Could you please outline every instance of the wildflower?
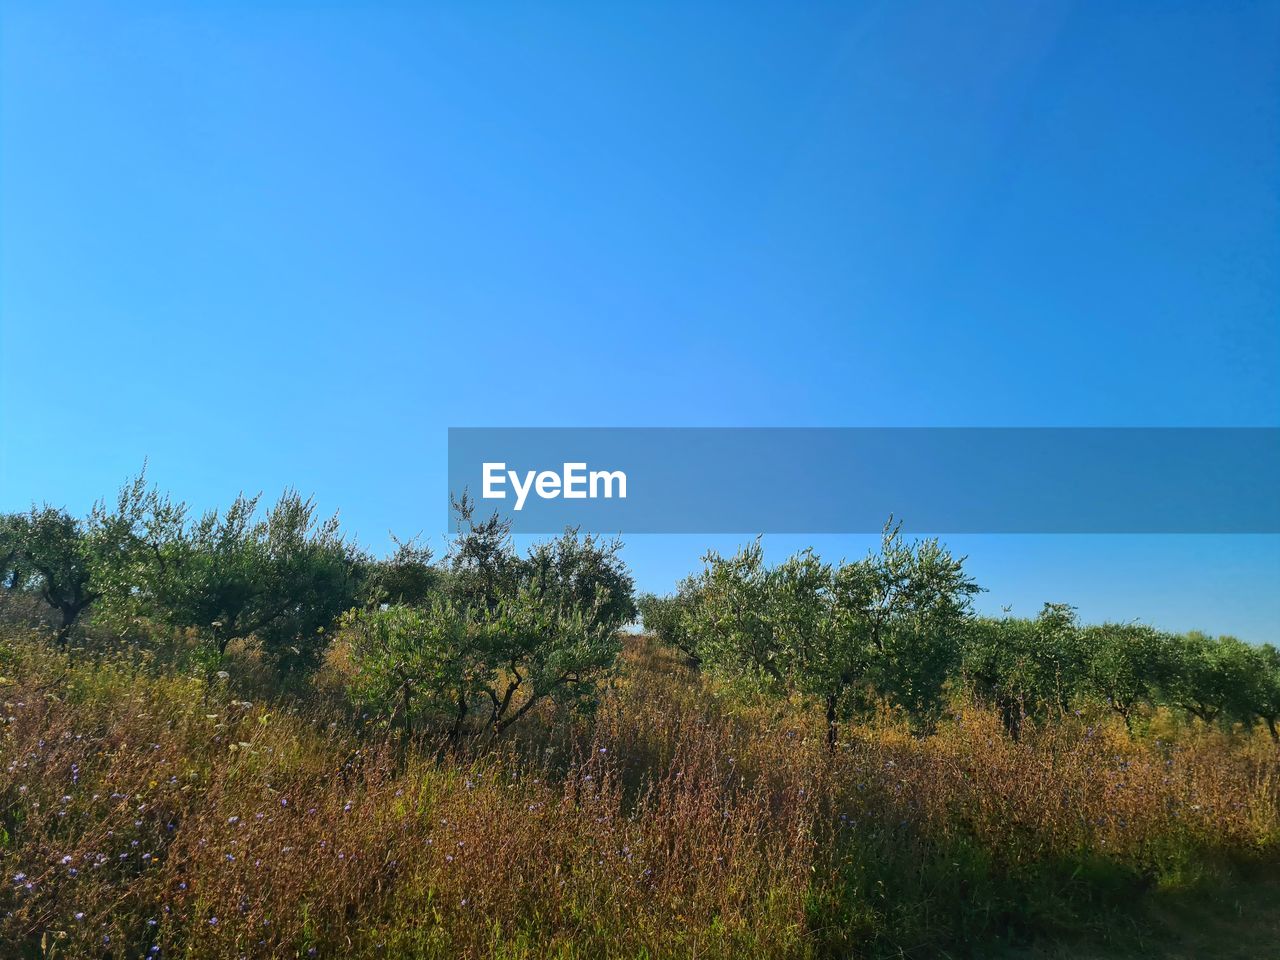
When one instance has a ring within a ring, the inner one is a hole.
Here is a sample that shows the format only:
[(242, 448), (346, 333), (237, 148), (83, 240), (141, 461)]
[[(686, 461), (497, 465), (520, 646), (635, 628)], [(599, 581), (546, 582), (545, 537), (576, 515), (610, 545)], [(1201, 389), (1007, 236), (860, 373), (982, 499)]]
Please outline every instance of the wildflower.
[(219, 920), (217, 916), (212, 916), (208, 922), (210, 926), (217, 926)]
[(77, 921), (82, 921), (86, 915), (82, 912), (76, 912), (74, 915), (74, 919)]

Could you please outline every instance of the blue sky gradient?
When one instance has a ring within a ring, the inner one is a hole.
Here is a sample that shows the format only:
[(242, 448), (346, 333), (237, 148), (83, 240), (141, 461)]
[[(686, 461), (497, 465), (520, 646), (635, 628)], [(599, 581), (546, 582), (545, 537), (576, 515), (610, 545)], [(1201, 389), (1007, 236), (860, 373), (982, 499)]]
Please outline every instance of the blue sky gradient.
[[(387, 530), (440, 537), (448, 425), (1280, 426), (1280, 3), (990, 3), (978, 9), (943, 3), (549, 5), (0, 3), (0, 509), (46, 499), (81, 511), (149, 459), (154, 480), (201, 507), (227, 502), (239, 489), (311, 491), (371, 547), (384, 549)], [(1084, 613), (1280, 640), (1280, 544), (1275, 537), (1022, 537), (951, 537), (988, 589), (982, 606), (1032, 614), (1044, 599), (1076, 602)], [(643, 587), (662, 590), (734, 538), (632, 537), (627, 554)], [(866, 540), (844, 536), (816, 544), (830, 557), (862, 554)], [(801, 544), (771, 537), (774, 556)]]

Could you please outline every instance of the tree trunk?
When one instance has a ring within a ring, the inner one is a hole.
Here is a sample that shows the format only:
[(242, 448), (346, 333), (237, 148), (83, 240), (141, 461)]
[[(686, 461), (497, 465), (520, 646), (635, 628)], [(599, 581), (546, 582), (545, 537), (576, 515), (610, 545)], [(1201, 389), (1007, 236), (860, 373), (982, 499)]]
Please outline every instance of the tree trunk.
[(834, 753), (837, 747), (838, 739), (838, 724), (837, 717), (838, 695), (831, 694), (826, 697), (827, 744), (829, 752)]
[(1020, 731), (1022, 716), (1020, 704), (1001, 697), (999, 701), (999, 708), (1002, 724), (1010, 738), (1015, 742), (1020, 741)]
[(74, 618), (69, 618), (64, 609), (62, 619), (56, 633), (56, 640), (57, 646), (61, 649), (65, 649), (68, 643), (71, 630), (74, 623)]
[(453, 725), (449, 733), (448, 738), (450, 745), (456, 745), (460, 739), (462, 729), (468, 710), (468, 704), (465, 694), (459, 692), (457, 703), (458, 711)]
[(56, 634), (56, 640), (59, 648), (65, 649), (72, 630), (80, 615), (90, 602), (86, 600), (81, 602), (66, 602), (59, 604), (59, 608), (61, 616), (61, 621)]

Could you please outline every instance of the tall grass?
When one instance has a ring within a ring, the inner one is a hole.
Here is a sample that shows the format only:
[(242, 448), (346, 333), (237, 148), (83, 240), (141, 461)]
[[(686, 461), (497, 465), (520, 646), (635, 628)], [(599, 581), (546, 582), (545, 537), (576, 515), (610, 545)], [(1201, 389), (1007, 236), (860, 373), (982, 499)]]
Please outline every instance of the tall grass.
[(953, 954), (993, 938), (1022, 939), (1095, 926), (1160, 890), (1218, 884), (1238, 863), (1277, 863), (1280, 844), (1280, 759), (1267, 739), (1194, 728), (1138, 738), (1085, 716), (1008, 740), (994, 716), (960, 704), (936, 734), (920, 738), (886, 719), (847, 728), (834, 756), (826, 749), (822, 719), (800, 704), (753, 703), (720, 690), (641, 638), (630, 642), (621, 679), (589, 718), (545, 713), (515, 738), (442, 761), (429, 743), (404, 751), (315, 694), (309, 701), (245, 702), (243, 684), (188, 679), (121, 656), (92, 662), (82, 653), (65, 657), (24, 636), (0, 642), (0, 862), (0, 954), (63, 957), (812, 957)]

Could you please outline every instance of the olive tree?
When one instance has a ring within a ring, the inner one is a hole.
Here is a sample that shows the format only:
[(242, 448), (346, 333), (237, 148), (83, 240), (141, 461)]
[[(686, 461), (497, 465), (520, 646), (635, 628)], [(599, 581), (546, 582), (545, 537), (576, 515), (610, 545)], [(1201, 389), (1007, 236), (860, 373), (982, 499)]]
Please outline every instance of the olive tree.
[(1246, 682), (1241, 692), (1241, 700), (1245, 714), (1250, 721), (1259, 720), (1265, 724), (1273, 740), (1280, 744), (1280, 650), (1269, 643), (1249, 650), (1247, 655), (1250, 661)]
[(482, 520), (475, 516), (475, 501), (464, 493), (461, 498), (453, 501), (457, 530), (446, 557), (449, 571), (451, 592), (463, 605), (493, 611), (505, 596), (511, 596), (518, 587), (520, 572), (520, 559), (515, 551), (511, 536), (511, 523), (495, 513)]
[(928, 727), (937, 717), (945, 684), (959, 662), (961, 640), (970, 614), (972, 598), (981, 588), (964, 572), (963, 563), (935, 538), (906, 542), (899, 526), (886, 526), (879, 551), (858, 562), (845, 564), (837, 571), (834, 585), (837, 644), (845, 651), (840, 681), (845, 688), (856, 682), (905, 711), (913, 720)]
[(622, 545), (619, 539), (606, 539), (589, 534), (583, 535), (575, 528), (570, 528), (558, 539), (533, 545), (517, 567), (519, 584), (538, 596), (540, 604), (554, 606), (563, 613), (581, 612), (591, 625), (598, 624), (609, 632), (616, 631), (634, 619), (637, 613), (634, 597), (634, 580), (620, 556)]
[(484, 726), (496, 735), (503, 732), (541, 702), (554, 702), (563, 706), (586, 707), (595, 703), (599, 683), (610, 674), (622, 646), (616, 625), (603, 612), (602, 595), (586, 606), (566, 606), (533, 584), (501, 602), (495, 610), (481, 614), (476, 646), (475, 687), (483, 698)]
[(392, 539), (395, 549), (388, 558), (369, 561), (363, 584), (364, 602), (369, 605), (424, 605), (447, 588), (445, 572), (433, 563), (434, 555), (429, 545), (419, 543), (416, 537), (402, 542), (393, 535)]
[(1008, 735), (1015, 740), (1020, 740), (1023, 718), (1037, 712), (1043, 703), (1036, 639), (1037, 622), (1027, 618), (1006, 617), (1002, 618), (982, 617), (973, 619), (966, 630), (962, 647), (962, 676), (970, 691), (980, 700), (995, 708)]
[(188, 523), (184, 506), (172, 507), (149, 523), (139, 601), (150, 615), (175, 627), (191, 628), (204, 638), (215, 661), (221, 661), (232, 640), (256, 640), (266, 657), (283, 672), (314, 667), (327, 643), (326, 632), (336, 619), (356, 602), (362, 567), (362, 555), (340, 535), (336, 516), (324, 521), (316, 520), (314, 502), (288, 490), (264, 516), (258, 517), (259, 498), (241, 495), (224, 511), (212, 510)]
[(3, 562), (2, 580), (8, 588), (35, 594), (57, 614), (56, 639), (64, 647), (74, 627), (97, 600), (130, 590), (128, 574), (138, 550), (137, 529), (149, 498), (142, 474), (124, 486), (113, 506), (99, 500), (85, 521), (49, 504), (32, 508), (25, 514), (8, 514), (0, 526), (0, 558)]
[(498, 736), (545, 701), (574, 707), (594, 703), (599, 682), (609, 675), (620, 649), (620, 637), (596, 600), (584, 607), (570, 607), (532, 584), (499, 601), (493, 609), (475, 608), (450, 597), (439, 597), (423, 608), (397, 606), (353, 611), (344, 619), (356, 678), (351, 691), (362, 702), (380, 710), (390, 724), (406, 731), (433, 721), (455, 743), (466, 730)]
[(434, 716), (453, 741), (466, 729), (498, 736), (542, 703), (553, 702), (576, 707), (593, 704), (599, 682), (610, 674), (620, 650), (619, 629), (635, 616), (632, 577), (620, 557), (621, 543), (570, 530), (555, 540), (534, 545), (523, 558), (514, 551), (508, 524), (496, 516), (477, 521), (471, 500), (458, 500), (459, 529), (449, 551), (448, 589), (416, 610), (400, 604), (351, 614), (346, 621), (352, 639), (350, 653), (360, 679), (354, 692), (403, 726), (414, 717)]
[(809, 549), (772, 568), (765, 566), (762, 546), (758, 539), (729, 558), (709, 553), (694, 624), (698, 647), (715, 668), (784, 692), (824, 695), (831, 681), (831, 665), (840, 658), (832, 643), (832, 571)]
[(1084, 641), (1074, 608), (1063, 603), (1046, 603), (1036, 618), (978, 618), (970, 622), (964, 632), (961, 674), (973, 694), (997, 708), (1007, 733), (1018, 740), (1024, 719), (1066, 714), (1085, 687), (1087, 675)]
[(453, 716), (450, 739), (459, 737), (472, 695), (466, 655), (473, 649), (473, 627), (447, 598), (436, 598), (430, 605), (420, 608), (397, 605), (374, 609), (354, 609), (345, 614), (343, 622), (354, 672), (348, 691), (355, 700), (382, 708), (389, 726), (410, 735), (425, 721), (442, 716)]
[(729, 558), (709, 554), (693, 622), (699, 648), (718, 669), (758, 680), (768, 686), (818, 698), (824, 706), (829, 747), (835, 749), (840, 715), (882, 699), (903, 710), (913, 721), (927, 725), (937, 712), (944, 686), (956, 659), (959, 637), (978, 587), (964, 574), (962, 562), (935, 540), (906, 543), (898, 525), (885, 528), (879, 552), (833, 569), (807, 549), (772, 569), (765, 567), (759, 540)]
[(1086, 628), (1082, 633), (1081, 640), (1085, 655), (1085, 687), (1089, 692), (1102, 699), (1122, 718), (1127, 728), (1131, 729), (1135, 711), (1141, 704), (1152, 700), (1160, 677), (1160, 666), (1166, 650), (1166, 636), (1145, 625), (1108, 623)]
[(701, 665), (703, 657), (699, 651), (693, 619), (701, 601), (701, 581), (694, 577), (688, 577), (680, 582), (675, 593), (665, 596), (646, 594), (637, 599), (636, 603), (644, 629), (664, 644), (683, 654), (689, 665), (696, 668)]
[(1243, 711), (1241, 696), (1248, 687), (1253, 667), (1250, 647), (1232, 636), (1212, 637), (1197, 630), (1171, 637), (1166, 645), (1165, 656), (1161, 672), (1161, 684), (1166, 701), (1208, 724), (1222, 718), (1237, 716)]
[(22, 578), (22, 587), (38, 595), (58, 616), (56, 635), (58, 645), (65, 646), (74, 626), (84, 612), (101, 594), (93, 578), (94, 565), (91, 547), (82, 522), (65, 511), (47, 504), (15, 519), (13, 524), (18, 547), (11, 563), (15, 576)]
[(25, 529), (25, 516), (17, 513), (2, 513), (0, 517), (0, 589), (10, 590), (21, 589), (25, 578), (22, 572), (21, 555)]

